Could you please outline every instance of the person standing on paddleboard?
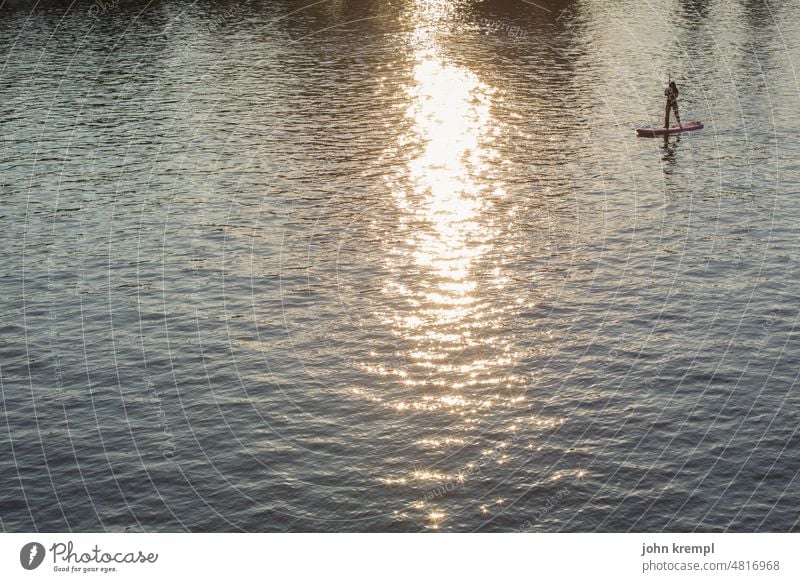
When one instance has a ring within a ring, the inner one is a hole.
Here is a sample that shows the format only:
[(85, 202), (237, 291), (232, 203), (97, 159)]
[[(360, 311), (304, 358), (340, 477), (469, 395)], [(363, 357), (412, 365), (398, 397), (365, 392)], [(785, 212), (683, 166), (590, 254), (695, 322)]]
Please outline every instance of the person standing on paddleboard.
[(664, 128), (669, 128), (670, 109), (673, 112), (679, 127), (682, 128), (682, 126), (678, 110), (677, 99), (679, 92), (677, 87), (674, 81), (670, 81), (668, 86), (664, 92), (666, 99), (665, 119)]

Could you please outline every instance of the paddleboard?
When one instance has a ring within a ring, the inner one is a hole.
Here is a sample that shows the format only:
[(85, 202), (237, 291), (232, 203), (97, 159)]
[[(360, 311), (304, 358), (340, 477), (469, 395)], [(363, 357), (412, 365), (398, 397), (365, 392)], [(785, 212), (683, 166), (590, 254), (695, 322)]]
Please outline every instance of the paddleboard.
[(664, 135), (676, 134), (698, 130), (704, 127), (702, 123), (698, 121), (693, 121), (685, 124), (681, 127), (674, 125), (668, 128), (651, 128), (653, 127), (636, 128), (636, 135), (642, 137), (654, 137)]

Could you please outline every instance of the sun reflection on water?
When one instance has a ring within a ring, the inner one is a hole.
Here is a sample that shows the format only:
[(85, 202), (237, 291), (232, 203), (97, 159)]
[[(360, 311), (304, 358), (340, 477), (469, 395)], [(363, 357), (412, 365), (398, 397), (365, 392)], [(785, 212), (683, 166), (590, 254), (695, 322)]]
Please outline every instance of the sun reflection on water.
[[(410, 104), (407, 114), (414, 122), (414, 130), (422, 144), (422, 153), (409, 164), (409, 175), (413, 189), (409, 196), (401, 190), (397, 199), (401, 210), (410, 213), (412, 220), (426, 222), (429, 228), (412, 233), (413, 239), (409, 241), (413, 257), (417, 265), (430, 268), (439, 278), (437, 290), (427, 294), (433, 304), (468, 305), (476, 300), (468, 294), (475, 290), (477, 282), (468, 278), (472, 262), (488, 251), (492, 234), (484, 221), (479, 220), (489, 205), (484, 197), (487, 186), (481, 179), (487, 156), (490, 88), (482, 83), (471, 71), (445, 62), (431, 50), (419, 51), (414, 72), (415, 85), (409, 90)], [(443, 307), (441, 315), (449, 315), (448, 307)]]
[[(410, 44), (414, 66), (404, 93), (407, 128), (394, 146), (404, 157), (403, 165), (387, 180), (396, 212), (396, 229), (383, 257), (386, 276), (381, 289), (384, 301), (379, 318), (396, 340), (394, 358), (381, 359), (369, 366), (384, 382), (381, 404), (409, 419), (408, 429), (417, 431), (418, 465), (395, 468), (380, 479), (382, 485), (407, 487), (441, 504), (412, 503), (406, 508), (432, 528), (444, 527), (451, 514), (445, 498), (454, 488), (472, 486), (483, 481), (488, 473), (510, 462), (518, 447), (502, 442), (527, 416), (526, 382), (517, 368), (524, 354), (510, 324), (525, 304), (509, 293), (510, 277), (503, 255), (503, 238), (511, 205), (501, 181), (495, 179), (500, 159), (496, 143), (502, 132), (491, 111), (498, 92), (461, 62), (449, 57), (435, 39), (436, 26), (420, 27)], [(444, 3), (424, 2), (421, 9), (432, 18)], [(486, 497), (482, 513), (505, 502)], [(447, 453), (447, 461), (441, 463), (435, 452)]]
[[(490, 109), (496, 90), (481, 81), (473, 71), (443, 56), (428, 29), (419, 29), (413, 43), (414, 64), (412, 81), (405, 90), (410, 131), (401, 140), (409, 155), (401, 175), (390, 184), (397, 211), (398, 242), (386, 255), (386, 267), (391, 276), (386, 280), (383, 291), (397, 306), (382, 314), (384, 322), (407, 348), (402, 350), (402, 365), (382, 369), (395, 376), (408, 391), (388, 405), (399, 411), (441, 411), (474, 416), (481, 410), (501, 405), (514, 406), (520, 402), (519, 391), (512, 395), (508, 389), (520, 384), (513, 372), (518, 357), (509, 335), (498, 328), (509, 303), (495, 301), (508, 281), (493, 255), (499, 227), (493, 223), (497, 201), (506, 196), (501, 184), (492, 179), (492, 162), (499, 157), (493, 145), (496, 130)], [(443, 8), (441, 3), (427, 2), (421, 9), (434, 13)]]

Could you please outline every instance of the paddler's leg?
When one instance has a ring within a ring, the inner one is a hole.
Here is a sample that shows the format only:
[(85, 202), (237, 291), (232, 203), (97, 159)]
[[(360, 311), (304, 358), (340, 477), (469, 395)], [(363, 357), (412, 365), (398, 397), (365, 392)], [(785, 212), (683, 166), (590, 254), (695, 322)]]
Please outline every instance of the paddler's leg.
[(674, 105), (673, 103), (673, 111), (679, 127), (681, 128), (683, 127), (681, 122), (677, 104), (676, 102)]
[(668, 99), (666, 103), (665, 116), (664, 127), (665, 129), (669, 128), (669, 120), (671, 105), (669, 99)]

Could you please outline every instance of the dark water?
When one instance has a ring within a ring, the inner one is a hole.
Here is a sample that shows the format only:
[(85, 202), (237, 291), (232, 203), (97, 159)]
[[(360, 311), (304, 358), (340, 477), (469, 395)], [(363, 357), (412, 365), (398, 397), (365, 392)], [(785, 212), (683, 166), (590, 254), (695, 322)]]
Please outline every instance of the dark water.
[[(0, 20), (0, 200), (0, 388), (0, 526), (1, 530), (148, 531), (786, 531), (798, 529), (800, 452), (797, 342), (800, 179), (798, 134), (800, 6), (787, 0), (634, 2), (378, 1), (119, 2), (111, 4), (5, 3)], [(631, 127), (663, 120), (662, 92), (668, 73), (679, 83), (682, 119), (704, 121), (703, 132), (664, 139), (636, 139)]]

